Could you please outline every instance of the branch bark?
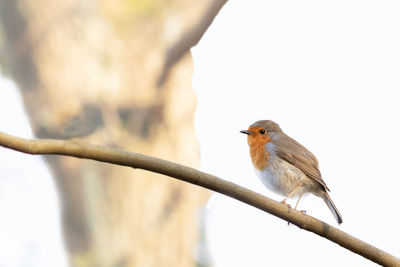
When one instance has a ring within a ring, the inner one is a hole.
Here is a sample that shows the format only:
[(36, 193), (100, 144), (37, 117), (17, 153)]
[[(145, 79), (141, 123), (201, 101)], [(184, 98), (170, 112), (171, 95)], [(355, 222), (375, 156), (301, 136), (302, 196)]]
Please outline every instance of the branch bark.
[(11, 149), (30, 154), (46, 155), (49, 154), (62, 155), (95, 160), (108, 163), (142, 169), (168, 176), (218, 192), (269, 213), (297, 226), (327, 239), (343, 247), (376, 263), (386, 266), (400, 266), (400, 259), (338, 229), (310, 216), (293, 209), (290, 209), (285, 205), (245, 188), (230, 182), (221, 179), (213, 175), (202, 172), (198, 170), (168, 161), (145, 155), (102, 146), (86, 144), (73, 141), (55, 140), (48, 139), (34, 140), (28, 140), (16, 137), (0, 132), (0, 146), (6, 147)]

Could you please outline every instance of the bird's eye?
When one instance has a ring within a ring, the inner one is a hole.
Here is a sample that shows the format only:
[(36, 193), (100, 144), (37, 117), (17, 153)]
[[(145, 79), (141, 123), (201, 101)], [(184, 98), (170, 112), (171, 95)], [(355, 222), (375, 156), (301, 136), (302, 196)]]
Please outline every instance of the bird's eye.
[(265, 130), (263, 129), (262, 129), (258, 131), (262, 134), (265, 134)]

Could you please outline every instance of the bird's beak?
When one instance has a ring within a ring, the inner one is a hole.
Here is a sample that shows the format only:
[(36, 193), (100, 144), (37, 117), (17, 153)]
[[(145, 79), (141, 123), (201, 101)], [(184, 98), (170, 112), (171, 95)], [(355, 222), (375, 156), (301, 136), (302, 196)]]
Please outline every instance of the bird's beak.
[(254, 132), (246, 130), (242, 130), (239, 132), (245, 134), (249, 135), (254, 133)]

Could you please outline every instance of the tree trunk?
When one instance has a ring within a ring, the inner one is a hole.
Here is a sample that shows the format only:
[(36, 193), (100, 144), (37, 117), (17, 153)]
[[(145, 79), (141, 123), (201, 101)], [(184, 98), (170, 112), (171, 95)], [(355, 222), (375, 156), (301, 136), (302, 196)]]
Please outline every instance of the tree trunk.
[[(219, 10), (225, 1), (199, 0), (185, 1), (100, 1), (0, 0), (0, 17), (3, 28), (4, 46), (1, 50), (2, 66), (19, 85), (33, 130), (37, 137), (71, 139), (121, 148), (152, 155), (196, 167), (199, 163), (199, 151), (194, 132), (193, 121), (196, 99), (191, 86), (192, 60), (187, 46), (180, 50), (174, 49), (176, 43), (189, 41), (182, 36), (194, 30), (207, 12)], [(61, 201), (65, 242), (73, 266), (195, 266), (194, 250), (199, 238), (199, 227), (196, 215), (210, 194), (194, 186), (143, 171), (111, 166), (90, 161), (54, 156), (48, 156), (47, 160), (56, 181)]]

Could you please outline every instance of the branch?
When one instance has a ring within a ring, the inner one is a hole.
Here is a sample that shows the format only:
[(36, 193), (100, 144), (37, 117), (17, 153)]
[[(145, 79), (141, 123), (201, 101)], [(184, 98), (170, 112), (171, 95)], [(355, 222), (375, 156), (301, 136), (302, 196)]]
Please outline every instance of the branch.
[(290, 209), (285, 205), (250, 190), (212, 175), (199, 171), (195, 169), (164, 160), (149, 156), (106, 147), (69, 141), (44, 139), (40, 140), (28, 140), (5, 134), (0, 131), (0, 145), (12, 149), (22, 152), (32, 154), (56, 154), (89, 159), (119, 165), (142, 169), (162, 174), (215, 191), (243, 202), (280, 218), (305, 230), (312, 232), (333, 242), (376, 263), (387, 266), (400, 266), (400, 259), (397, 258), (369, 244), (315, 218), (293, 209)]
[(181, 36), (167, 51), (165, 60), (163, 68), (157, 82), (157, 87), (160, 89), (168, 77), (170, 71), (175, 64), (189, 51), (191, 47), (195, 46), (202, 37), (217, 15), (222, 7), (223, 7), (228, 0), (212, 0), (210, 5), (197, 24), (195, 25)]

